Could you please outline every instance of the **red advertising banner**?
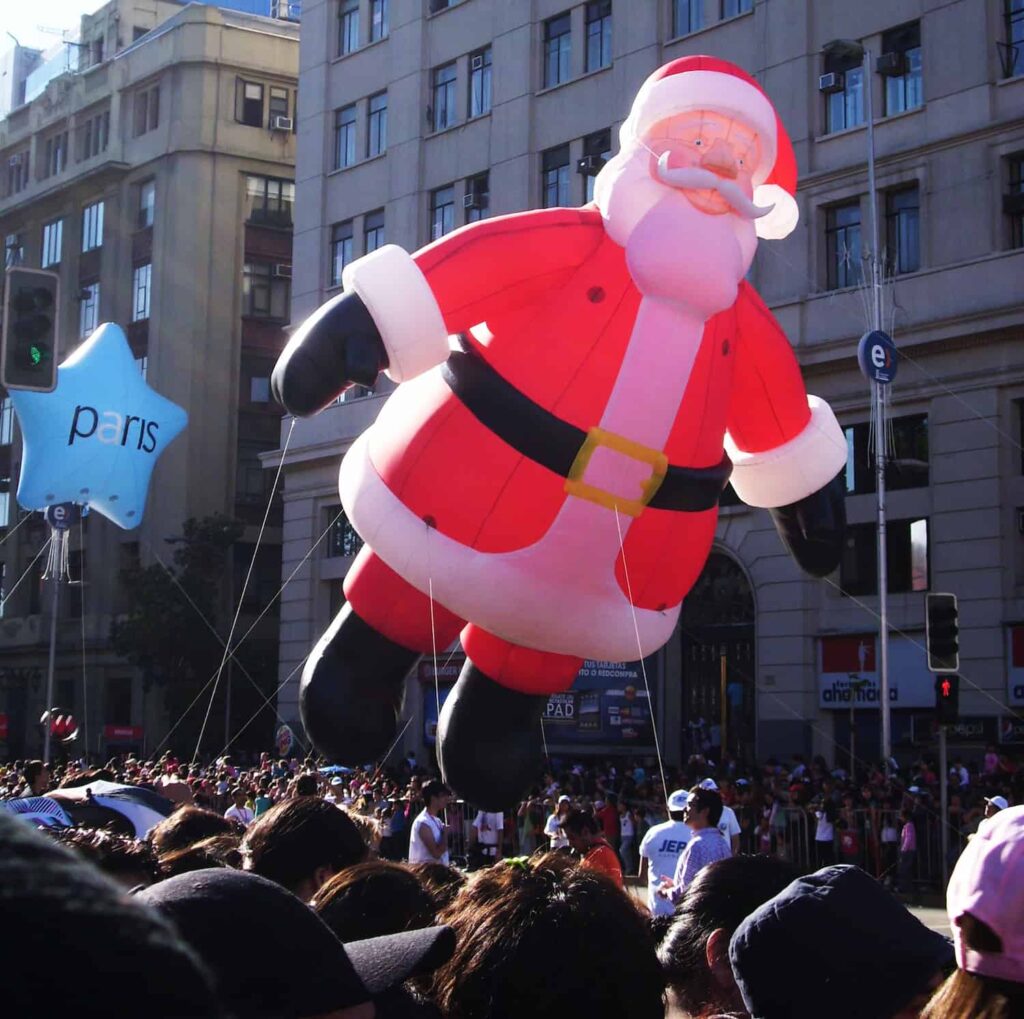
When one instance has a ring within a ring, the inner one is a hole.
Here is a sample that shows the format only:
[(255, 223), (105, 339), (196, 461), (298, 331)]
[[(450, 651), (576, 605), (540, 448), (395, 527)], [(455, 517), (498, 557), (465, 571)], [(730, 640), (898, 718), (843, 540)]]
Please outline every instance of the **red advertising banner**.
[(144, 735), (144, 728), (140, 726), (132, 726), (104, 725), (104, 737), (107, 743), (141, 743)]

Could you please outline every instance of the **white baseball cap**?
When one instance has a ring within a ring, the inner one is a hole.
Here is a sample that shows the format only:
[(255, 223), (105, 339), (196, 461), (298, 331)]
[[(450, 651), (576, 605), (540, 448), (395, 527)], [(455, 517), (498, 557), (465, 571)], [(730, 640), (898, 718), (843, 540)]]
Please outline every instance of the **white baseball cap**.
[(569, 803), (572, 801), (568, 795), (563, 794), (558, 797), (558, 804), (565, 803)]
[(1000, 795), (998, 795), (991, 797), (986, 797), (984, 801), (991, 804), (1002, 810), (1008, 809), (1009, 805), (1008, 800), (1004, 797)]
[(718, 791), (719, 787), (713, 778), (706, 778), (699, 783), (699, 787), (705, 790)]
[(679, 789), (671, 793), (668, 799), (667, 803), (669, 811), (675, 812), (684, 810), (688, 802), (689, 794), (686, 790)]

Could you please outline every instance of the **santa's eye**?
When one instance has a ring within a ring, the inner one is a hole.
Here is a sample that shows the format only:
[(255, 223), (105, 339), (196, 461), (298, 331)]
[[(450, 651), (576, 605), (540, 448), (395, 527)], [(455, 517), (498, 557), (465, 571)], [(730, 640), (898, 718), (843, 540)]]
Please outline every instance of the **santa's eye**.
[(741, 157), (738, 161), (738, 165), (740, 166), (744, 166), (746, 161), (742, 158)]
[(695, 146), (700, 147), (703, 145), (702, 140), (698, 138), (694, 142)]

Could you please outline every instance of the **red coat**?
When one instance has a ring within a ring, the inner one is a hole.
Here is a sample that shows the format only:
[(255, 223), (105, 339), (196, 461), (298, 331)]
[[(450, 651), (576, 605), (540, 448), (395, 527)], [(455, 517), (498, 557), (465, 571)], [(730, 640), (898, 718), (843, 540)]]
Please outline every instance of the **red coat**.
[[(538, 404), (585, 431), (599, 423), (614, 389), (636, 325), (642, 297), (630, 278), (623, 249), (607, 236), (599, 211), (588, 207), (530, 212), (479, 222), (440, 239), (413, 256), (435, 296), (449, 333), (463, 335), (499, 374)], [(369, 456), (385, 484), (414, 515), (461, 544), (488, 554), (523, 548), (543, 539), (566, 500), (565, 479), (526, 458), (485, 428), (452, 392), (436, 369), (398, 388), (367, 437)], [(789, 341), (752, 287), (742, 282), (735, 305), (706, 322), (681, 400), (676, 403), (663, 451), (674, 466), (709, 467), (721, 462), (726, 428), (739, 447), (750, 452), (771, 449), (795, 437), (809, 422), (808, 400)], [(715, 532), (717, 508), (695, 513), (648, 508), (628, 527), (624, 548), (634, 606), (658, 611), (677, 606), (700, 573)], [(622, 555), (616, 559), (615, 574), (625, 590)], [(662, 368), (670, 376), (675, 365), (669, 360)], [(641, 389), (632, 398), (646, 400)]]

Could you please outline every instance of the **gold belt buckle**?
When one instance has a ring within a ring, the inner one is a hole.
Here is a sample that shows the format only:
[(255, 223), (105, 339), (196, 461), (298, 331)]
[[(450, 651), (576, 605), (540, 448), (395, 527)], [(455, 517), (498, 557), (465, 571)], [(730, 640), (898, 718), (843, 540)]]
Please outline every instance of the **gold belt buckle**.
[[(658, 491), (667, 473), (668, 459), (664, 453), (636, 442), (618, 434), (595, 427), (591, 427), (568, 473), (564, 488), (567, 494), (589, 501), (608, 509), (618, 510), (633, 518), (639, 517)], [(581, 480), (595, 451), (602, 446), (636, 461), (651, 465), (651, 474), (641, 485), (641, 496), (636, 499), (628, 499), (587, 483)]]

